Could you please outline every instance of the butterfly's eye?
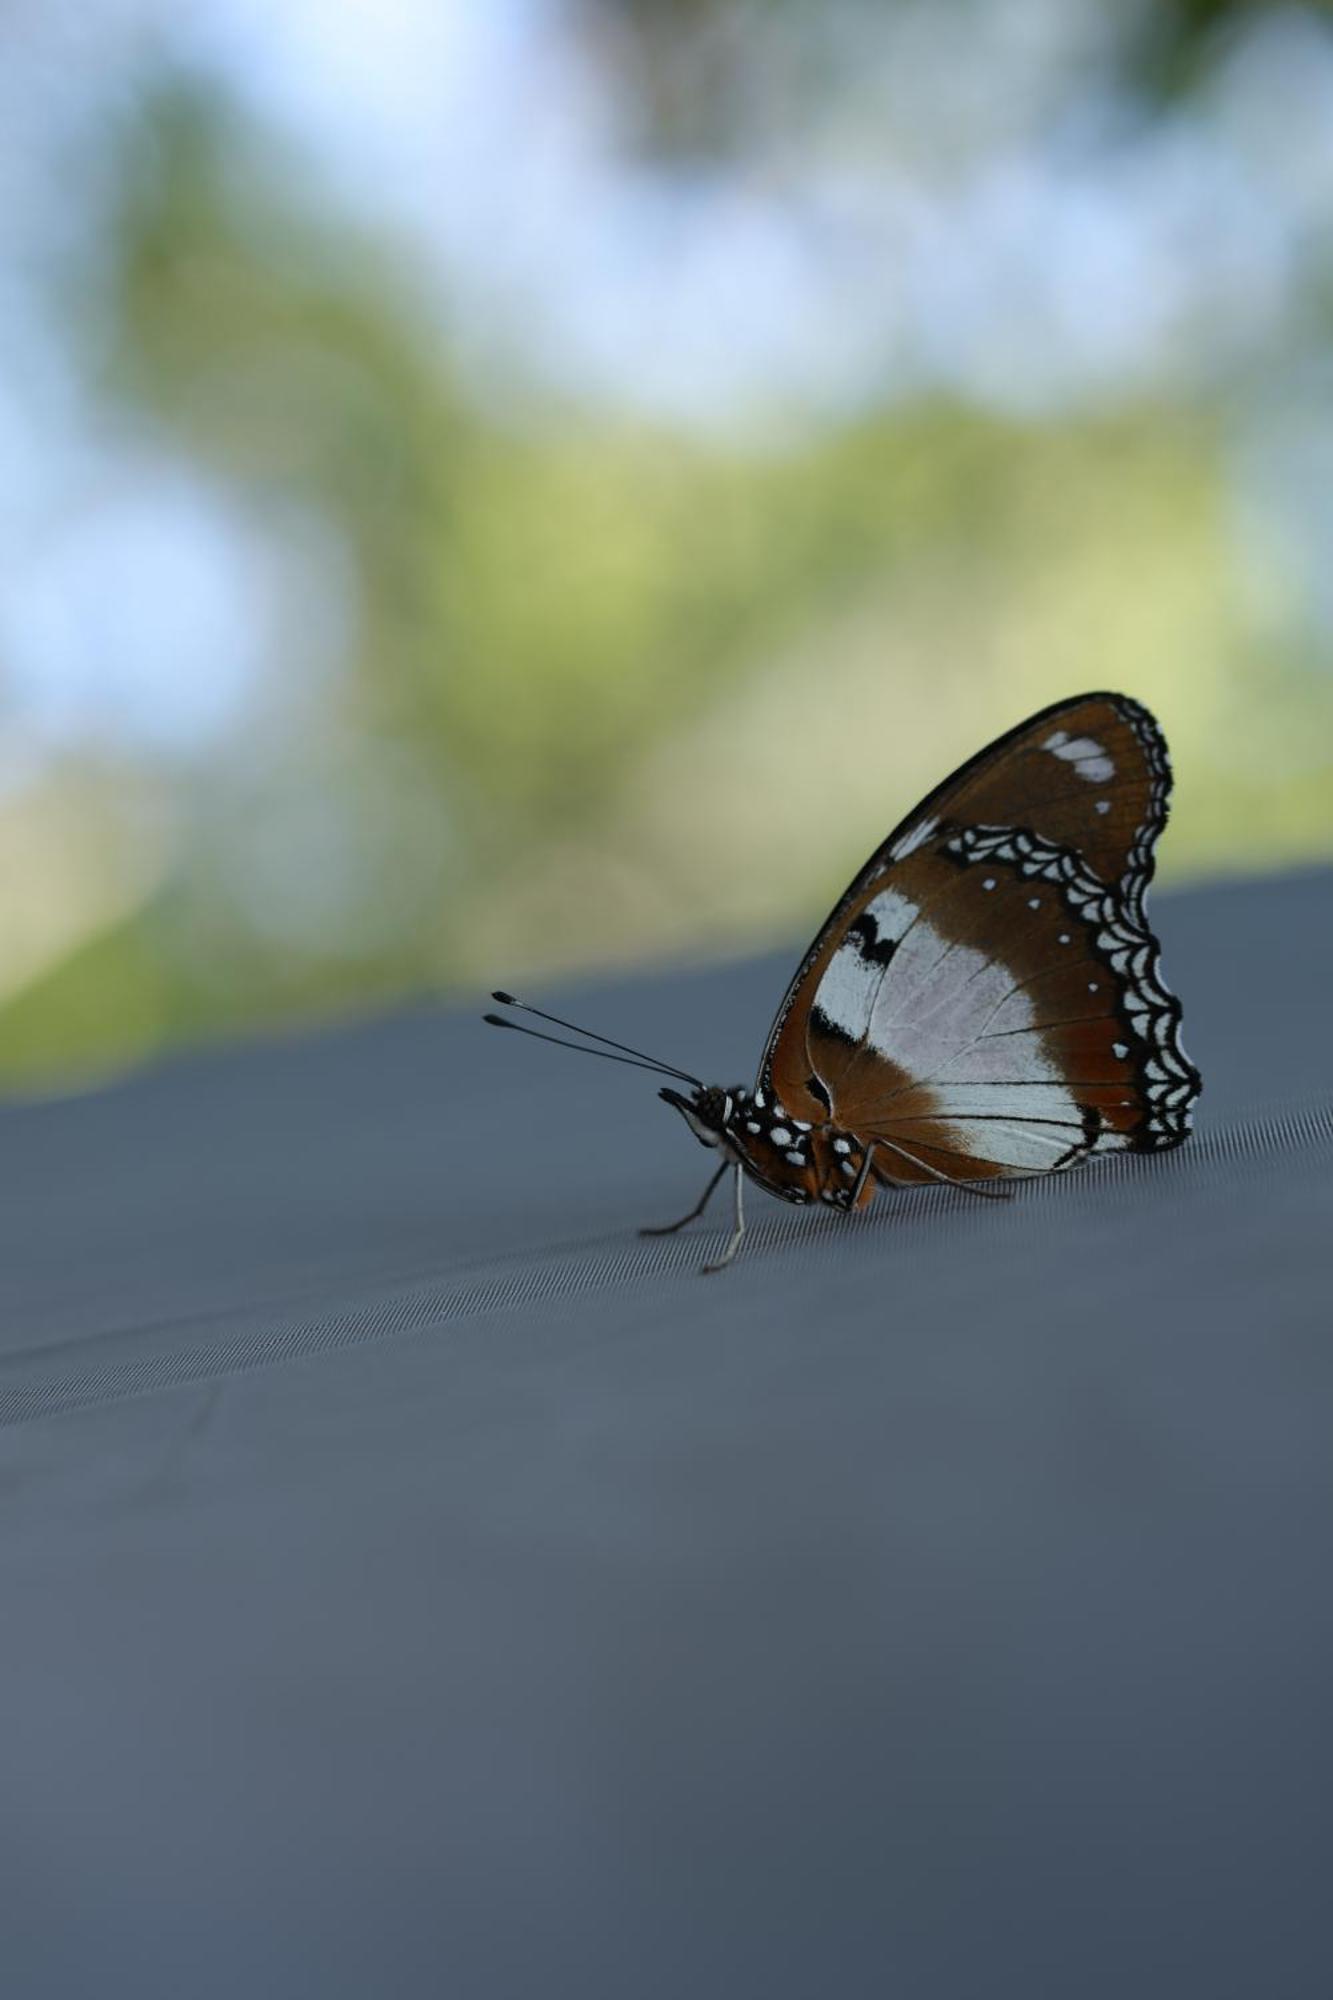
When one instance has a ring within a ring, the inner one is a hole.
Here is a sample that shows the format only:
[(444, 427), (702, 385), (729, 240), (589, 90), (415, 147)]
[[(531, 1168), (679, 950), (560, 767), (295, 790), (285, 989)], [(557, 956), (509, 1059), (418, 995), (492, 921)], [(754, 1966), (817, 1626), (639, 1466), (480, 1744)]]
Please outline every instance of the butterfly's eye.
[(731, 1094), (717, 1086), (710, 1086), (697, 1095), (694, 1107), (699, 1118), (713, 1129), (721, 1129), (729, 1120), (732, 1109)]
[(686, 1099), (668, 1088), (659, 1093), (682, 1112), (695, 1135), (706, 1146), (717, 1146), (731, 1118), (734, 1100), (731, 1093), (718, 1086), (710, 1086), (697, 1092), (692, 1099)]

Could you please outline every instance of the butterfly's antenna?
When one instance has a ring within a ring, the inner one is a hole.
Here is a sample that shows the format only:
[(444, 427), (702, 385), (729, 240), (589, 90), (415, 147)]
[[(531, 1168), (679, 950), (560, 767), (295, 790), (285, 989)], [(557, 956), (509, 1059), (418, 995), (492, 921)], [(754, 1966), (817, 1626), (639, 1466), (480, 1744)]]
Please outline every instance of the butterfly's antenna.
[(569, 1041), (521, 1025), (496, 1014), (487, 1013), (482, 1017), (486, 1024), (507, 1028), (573, 1051), (643, 1069), (655, 1074), (668, 1074), (683, 1078), (683, 1073), (654, 1063)]
[[(503, 991), (496, 991), (491, 996), (500, 1003), (526, 1012), (621, 1052), (619, 1060), (634, 1058), (643, 1066), (674, 1076), (699, 1088), (704, 1087), (700, 1079), (678, 1067), (648, 1056), (644, 1052), (534, 1007)], [(579, 1048), (579, 1044), (567, 1043), (530, 1029), (520, 1030), (554, 1042), (560, 1046)], [(485, 1019), (489, 1024), (516, 1028), (520, 1025), (488, 1014)], [(598, 1052), (590, 1049), (584, 1052), (592, 1054)]]

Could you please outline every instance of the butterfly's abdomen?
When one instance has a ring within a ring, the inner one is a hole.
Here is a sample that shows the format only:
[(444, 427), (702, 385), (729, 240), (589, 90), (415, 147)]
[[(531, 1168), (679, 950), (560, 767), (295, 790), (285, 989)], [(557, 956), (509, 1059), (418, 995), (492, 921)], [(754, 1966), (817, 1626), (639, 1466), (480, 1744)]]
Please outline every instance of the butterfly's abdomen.
[(865, 1146), (857, 1136), (833, 1126), (826, 1126), (816, 1134), (817, 1187), (815, 1197), (819, 1201), (839, 1208), (864, 1207), (874, 1199), (877, 1183), (874, 1172), (865, 1173)]

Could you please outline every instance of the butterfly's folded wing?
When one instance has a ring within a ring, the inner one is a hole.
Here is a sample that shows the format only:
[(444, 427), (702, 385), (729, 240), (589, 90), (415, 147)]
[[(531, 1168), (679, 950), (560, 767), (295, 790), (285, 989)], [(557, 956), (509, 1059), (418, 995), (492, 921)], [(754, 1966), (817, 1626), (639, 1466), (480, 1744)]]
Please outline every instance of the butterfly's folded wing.
[(1122, 696), (1084, 696), (1048, 709), (980, 754), (931, 794), (871, 858), (817, 937), (786, 996), (762, 1059), (759, 1081), (790, 1113), (885, 1141), (876, 1167), (892, 1179), (969, 1178), (1049, 1170), (1110, 1147), (1160, 1148), (1184, 1138), (1200, 1078), (1179, 1047), (1179, 1006), (1161, 982), (1157, 947), (1142, 912), (1156, 838), (1165, 820), (1170, 776), (1163, 739), (1148, 711)]

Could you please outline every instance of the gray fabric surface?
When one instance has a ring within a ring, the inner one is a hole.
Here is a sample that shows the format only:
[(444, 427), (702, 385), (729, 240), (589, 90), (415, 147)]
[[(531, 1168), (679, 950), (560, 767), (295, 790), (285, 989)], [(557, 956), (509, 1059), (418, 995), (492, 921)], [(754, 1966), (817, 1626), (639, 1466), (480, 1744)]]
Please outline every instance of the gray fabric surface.
[[(5, 1635), (0, 1676), (0, 1940), (6, 2000), (85, 1994), (992, 1996), (1321, 1996), (1333, 1987), (1330, 1529), (1333, 1465), (1328, 1243), (1333, 1212), (1333, 880), (1311, 876), (1157, 898), (1155, 910), (1204, 1088), (1197, 1145), (1160, 1161), (1118, 1162), (987, 1205), (941, 1190), (882, 1200), (865, 1223), (751, 1202), (756, 1236), (725, 1277), (694, 1275), (718, 1229), (647, 1246), (633, 1226), (681, 1211), (710, 1164), (643, 1077), (492, 1034), (469, 1015), (417, 1017), (183, 1061), (93, 1097), (0, 1112), (0, 1477)], [(751, 1076), (786, 960), (567, 995), (571, 1010), (725, 1083)]]

